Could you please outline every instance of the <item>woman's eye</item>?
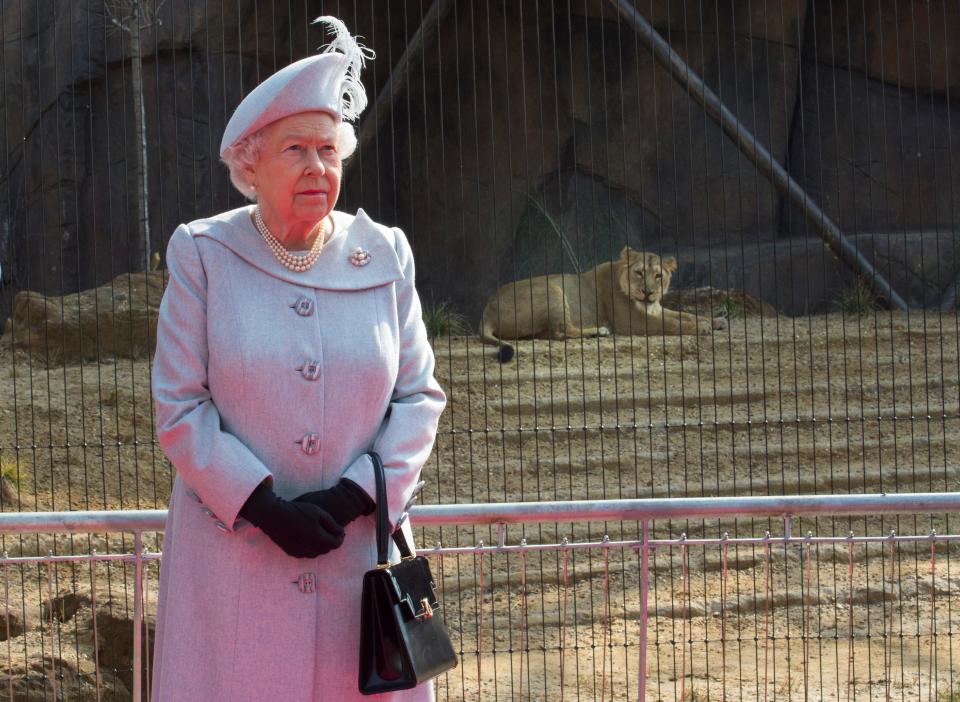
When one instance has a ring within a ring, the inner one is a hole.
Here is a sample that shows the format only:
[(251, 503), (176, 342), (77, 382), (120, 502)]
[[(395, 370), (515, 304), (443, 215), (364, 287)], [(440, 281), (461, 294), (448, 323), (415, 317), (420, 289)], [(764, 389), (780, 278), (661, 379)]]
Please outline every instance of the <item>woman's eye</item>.
[(288, 152), (289, 151), (295, 151), (300, 150), (301, 146), (298, 144), (293, 144), (287, 147)]
[(337, 148), (333, 145), (326, 145), (321, 148), (322, 152), (329, 153), (335, 153)]

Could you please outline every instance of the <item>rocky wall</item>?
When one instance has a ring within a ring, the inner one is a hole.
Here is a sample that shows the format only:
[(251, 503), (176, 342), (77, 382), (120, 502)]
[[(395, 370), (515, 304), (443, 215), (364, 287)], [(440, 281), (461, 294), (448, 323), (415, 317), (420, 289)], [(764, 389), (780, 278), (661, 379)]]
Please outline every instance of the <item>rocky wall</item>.
[[(523, 275), (590, 267), (627, 244), (666, 252), (693, 251), (700, 261), (725, 248), (774, 244), (794, 238), (815, 241), (815, 233), (652, 56), (606, 0), (517, 2), (451, 2), (436, 35), (403, 75), (392, 77), (393, 112), (348, 166), (341, 205), (405, 227), (418, 254), (418, 283), (428, 303), (446, 301), (473, 317), (496, 286)], [(149, 245), (138, 219), (137, 142), (130, 37), (116, 28), (105, 8), (122, 6), (121, 0), (12, 0), (0, 6), (0, 267), (0, 321), (9, 316), (14, 292), (28, 289), (51, 295), (87, 289), (147, 265), (179, 222), (241, 204), (216, 156), (224, 123), (239, 98), (273, 70), (316, 49), (324, 40), (308, 18), (335, 11), (379, 53), (364, 77), (372, 104), (430, 4), (424, 0), (383, 3), (300, 2), (150, 3), (141, 39), (149, 180)], [(960, 62), (960, 6), (940, 0), (857, 2), (723, 0), (716, 3), (639, 0), (635, 4), (754, 134), (847, 232), (868, 235), (957, 231), (960, 174), (956, 109)], [(830, 291), (821, 285), (796, 301), (786, 311), (827, 309)], [(775, 279), (757, 281), (753, 295), (777, 285)], [(731, 279), (752, 280), (723, 264)]]

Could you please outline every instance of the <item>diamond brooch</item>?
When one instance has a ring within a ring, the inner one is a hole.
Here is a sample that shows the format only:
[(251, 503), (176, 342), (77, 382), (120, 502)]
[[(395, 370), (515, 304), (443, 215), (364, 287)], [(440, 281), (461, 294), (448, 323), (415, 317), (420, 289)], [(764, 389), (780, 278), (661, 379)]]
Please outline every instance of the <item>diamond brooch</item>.
[(370, 253), (360, 247), (356, 247), (349, 257), (350, 263), (357, 267), (362, 267), (367, 265), (371, 259)]

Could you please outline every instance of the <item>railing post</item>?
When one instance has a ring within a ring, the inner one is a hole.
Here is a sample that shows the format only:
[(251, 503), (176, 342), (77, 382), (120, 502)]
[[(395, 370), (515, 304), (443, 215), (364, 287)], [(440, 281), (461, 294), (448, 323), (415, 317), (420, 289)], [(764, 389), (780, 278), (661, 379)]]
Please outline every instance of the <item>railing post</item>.
[(142, 550), (142, 532), (138, 530), (134, 532), (135, 544), (135, 558), (134, 617), (132, 673), (133, 687), (133, 702), (140, 702), (142, 693), (142, 643), (141, 639), (142, 625), (142, 575), (143, 571)]
[(640, 643), (639, 682), (638, 701), (642, 702), (646, 699), (647, 657), (647, 637), (649, 578), (649, 525), (648, 520), (642, 520), (641, 565), (640, 619)]

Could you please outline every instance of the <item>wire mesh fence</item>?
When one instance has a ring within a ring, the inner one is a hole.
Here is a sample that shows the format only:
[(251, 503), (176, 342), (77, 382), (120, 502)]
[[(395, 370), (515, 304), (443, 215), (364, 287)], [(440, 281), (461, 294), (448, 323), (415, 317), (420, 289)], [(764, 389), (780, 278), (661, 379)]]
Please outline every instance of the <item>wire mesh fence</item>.
[[(949, 0), (722, 0), (539, 0), (518, 3), (481, 0), (82, 0), (5, 0), (0, 7), (0, 503), (3, 511), (162, 508), (169, 497), (174, 472), (156, 442), (150, 384), (157, 309), (166, 283), (165, 244), (177, 224), (245, 204), (216, 160), (220, 134), (238, 100), (273, 71), (316, 50), (325, 40), (311, 18), (336, 14), (378, 54), (362, 76), (372, 105), (357, 126), (360, 148), (347, 164), (339, 208), (404, 228), (416, 253), (418, 286), (448, 406), (424, 478), (426, 503), (957, 491), (960, 414), (960, 322), (957, 317), (960, 127), (952, 112), (960, 87), (960, 8)], [(732, 545), (721, 538), (758, 537), (779, 527), (763, 518), (717, 523), (674, 519), (654, 526), (653, 538), (716, 538), (711, 544), (656, 548), (649, 569), (659, 608), (649, 646), (652, 699), (799, 698), (816, 682), (825, 699), (931, 698), (954, 688), (949, 613), (933, 636), (931, 611), (951, 608), (951, 546), (929, 554), (928, 542), (859, 542)], [(639, 586), (633, 549), (602, 549), (518, 555), (444, 557), (445, 584), (462, 577), (471, 636), (482, 638), (483, 605), (491, 654), (478, 672), (465, 643), (465, 666), (446, 683), (451, 698), (471, 685), (495, 699), (637, 697), (636, 619), (624, 615)], [(623, 325), (604, 311), (639, 291), (616, 280), (626, 246), (676, 264), (661, 308), (699, 315), (695, 333), (665, 334), (632, 317)], [(819, 518), (808, 528), (822, 538), (955, 532), (949, 517)], [(581, 524), (566, 532), (541, 524), (515, 527), (531, 543), (640, 539), (636, 523)], [(556, 617), (564, 568), (585, 579), (566, 591), (570, 630), (536, 621), (522, 633), (494, 623), (549, 601)], [(592, 590), (608, 556), (621, 621), (603, 630), (605, 588)], [(496, 541), (496, 533), (480, 526), (442, 534), (450, 548)], [(16, 572), (38, 613), (48, 565)], [(114, 582), (105, 565), (63, 566), (63, 578)], [(43, 555), (52, 544), (3, 536), (9, 554)], [(50, 651), (47, 639), (22, 633), (6, 639), (11, 651)], [(557, 308), (531, 277), (556, 274), (565, 307)], [(510, 362), (477, 334), (484, 322), (516, 352)], [(506, 582), (533, 568), (540, 578), (523, 599)], [(482, 562), (484, 575), (505, 588), (497, 601), (475, 594)], [(56, 540), (57, 554), (89, 554), (91, 541)], [(129, 540), (96, 545), (105, 557), (129, 552)], [(733, 597), (753, 602), (715, 615), (712, 607)], [(128, 694), (123, 663), (107, 671)], [(98, 600), (128, 607), (132, 594)], [(74, 671), (77, 696), (89, 690)], [(524, 329), (540, 316), (554, 323)]]
[[(493, 527), (492, 541), (465, 546), (435, 545), (422, 551), (431, 557), (445, 617), (460, 658), (460, 666), (435, 681), (438, 699), (560, 700), (820, 699), (941, 700), (957, 693), (955, 608), (960, 590), (948, 556), (956, 550), (960, 535), (941, 532), (946, 514), (908, 513), (921, 506), (960, 509), (956, 496), (901, 495), (868, 504), (857, 496), (830, 504), (809, 498), (801, 514), (789, 514), (800, 502), (774, 504), (719, 497), (699, 500), (547, 502), (523, 505), (448, 505), (441, 510), (415, 509), (414, 519), (429, 523), (421, 535), (426, 541), (452, 531)], [(4, 605), (2, 624), (6, 656), (2, 695), (14, 699), (149, 699), (150, 664), (160, 556), (155, 535), (139, 531), (162, 523), (163, 512), (94, 514), (95, 522), (60, 512), (0, 520), (5, 533), (26, 540), (20, 552), (0, 558)], [(856, 518), (860, 532), (821, 537), (812, 530), (833, 514), (865, 514), (875, 508), (876, 515)], [(556, 538), (612, 526), (599, 516), (637, 529), (639, 538)], [(885, 513), (905, 513), (927, 530), (913, 534), (881, 533)], [(675, 533), (667, 520), (635, 518), (668, 512), (700, 518), (690, 533)], [(733, 536), (730, 529), (749, 516), (763, 517), (785, 512), (771, 524)], [(519, 538), (518, 526), (503, 519), (540, 527), (542, 541)], [(137, 530), (124, 539), (88, 533), (87, 529)], [(31, 531), (70, 531), (71, 537), (44, 535), (45, 554)], [(117, 554), (102, 554), (110, 538)], [(58, 544), (75, 553), (57, 556)]]
[[(641, 654), (642, 566), (640, 548), (594, 542), (592, 557), (565, 544), (552, 551), (478, 556), (444, 557), (442, 571), (462, 574), (444, 579), (448, 610), (453, 612), (463, 651), (461, 667), (437, 688), (451, 699), (605, 700), (774, 699), (947, 699), (956, 692), (953, 607), (958, 593), (944, 566), (936, 566), (935, 537), (921, 536), (922, 544), (873, 537), (869, 544), (856, 535), (838, 544), (822, 543), (812, 536), (786, 546), (776, 537), (738, 545), (715, 537), (687, 547), (681, 539), (658, 547), (650, 556), (647, 645), (644, 658)], [(836, 560), (848, 562), (838, 574)], [(639, 694), (644, 680), (646, 696)]]
[(120, 549), (108, 556), (93, 549), (86, 555), (58, 556), (52, 552), (38, 556), (7, 557), (3, 562), (4, 614), (2, 628), (5, 635), (3, 696), (11, 700), (110, 700), (149, 699), (143, 685), (149, 684), (155, 609), (159, 562), (159, 554), (126, 552)]

